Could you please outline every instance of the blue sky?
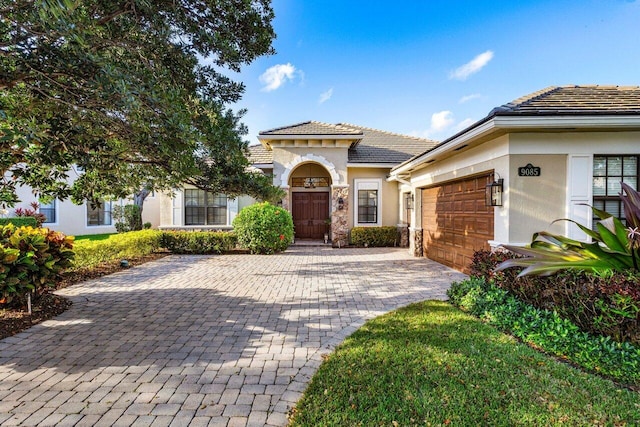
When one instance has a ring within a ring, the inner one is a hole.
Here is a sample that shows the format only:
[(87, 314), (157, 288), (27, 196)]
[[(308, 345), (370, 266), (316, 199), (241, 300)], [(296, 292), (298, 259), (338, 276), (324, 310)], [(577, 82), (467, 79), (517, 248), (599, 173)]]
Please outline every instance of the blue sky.
[(554, 85), (579, 84), (640, 85), (640, 0), (520, 1), (424, 1), (274, 0), (275, 55), (260, 58), (232, 77), (245, 83), (246, 91), (241, 102), (233, 107), (248, 109), (243, 121), (249, 128), (248, 140), (255, 145), (259, 131), (310, 120), (332, 123), (351, 123), (388, 131), (442, 140), (487, 115), (491, 109), (527, 94)]

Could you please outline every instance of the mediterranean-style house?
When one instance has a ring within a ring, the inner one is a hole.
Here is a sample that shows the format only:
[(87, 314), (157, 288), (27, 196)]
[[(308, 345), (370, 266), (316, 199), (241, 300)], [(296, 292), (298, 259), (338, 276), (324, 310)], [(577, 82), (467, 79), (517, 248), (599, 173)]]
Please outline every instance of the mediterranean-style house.
[[(465, 270), (475, 250), (496, 247), (502, 244), (521, 245), (529, 243), (533, 232), (547, 230), (578, 239), (588, 238), (571, 222), (553, 222), (565, 217), (590, 227), (595, 225), (588, 204), (603, 209), (619, 217), (624, 217), (618, 198), (621, 180), (637, 188), (640, 177), (640, 87), (602, 86), (554, 86), (533, 93), (493, 109), (486, 117), (440, 143), (349, 124), (329, 124), (311, 121), (259, 132), (259, 145), (251, 146), (249, 158), (253, 166), (272, 176), (274, 184), (286, 191), (282, 206), (290, 211), (294, 219), (296, 239), (321, 239), (328, 233), (334, 246), (348, 244), (349, 232), (354, 226), (396, 226), (409, 232), (408, 245), (415, 256), (425, 256), (460, 270)], [(145, 220), (163, 229), (229, 229), (238, 210), (256, 201), (248, 197), (232, 199), (193, 188), (178, 188), (171, 194), (158, 194), (146, 201), (144, 208)], [(68, 233), (108, 232), (112, 226), (105, 224), (108, 212), (96, 213), (88, 206), (77, 207), (56, 202), (57, 228)]]

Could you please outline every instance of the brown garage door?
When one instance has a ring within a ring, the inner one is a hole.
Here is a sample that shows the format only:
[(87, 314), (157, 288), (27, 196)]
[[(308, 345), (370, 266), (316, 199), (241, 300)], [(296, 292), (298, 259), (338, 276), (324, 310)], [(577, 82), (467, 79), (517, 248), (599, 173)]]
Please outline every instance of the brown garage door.
[(494, 208), (485, 206), (484, 195), (486, 185), (489, 181), (489, 174), (450, 182), (437, 187), (422, 189), (422, 219), (424, 254), (431, 259), (461, 271), (467, 272), (475, 250), (489, 248), (488, 241), (493, 239), (494, 219)]

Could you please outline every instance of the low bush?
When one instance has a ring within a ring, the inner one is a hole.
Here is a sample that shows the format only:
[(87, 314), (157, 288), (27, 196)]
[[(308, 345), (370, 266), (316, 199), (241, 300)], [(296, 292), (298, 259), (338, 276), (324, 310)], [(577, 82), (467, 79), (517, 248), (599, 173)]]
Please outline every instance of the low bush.
[(233, 226), (240, 246), (247, 249), (252, 253), (271, 254), (283, 251), (290, 245), (293, 239), (293, 221), (290, 213), (283, 208), (272, 205), (267, 202), (263, 202), (246, 207), (241, 210), (233, 221)]
[(54, 286), (61, 277), (63, 270), (69, 267), (74, 256), (72, 249), (73, 238), (46, 228), (18, 227), (10, 224), (0, 228), (0, 299), (6, 303), (17, 297), (21, 297), (32, 291), (36, 294), (42, 293), (46, 288)]
[(379, 227), (354, 227), (351, 231), (351, 244), (357, 246), (380, 247), (384, 247), (397, 246), (398, 240), (398, 231), (396, 227), (392, 226), (383, 226)]
[(615, 342), (609, 337), (590, 334), (581, 330), (578, 326), (569, 320), (563, 318), (555, 311), (540, 309), (521, 301), (507, 291), (496, 286), (479, 277), (473, 277), (465, 281), (453, 283), (448, 293), (451, 303), (501, 329), (510, 333), (524, 342), (532, 344), (552, 354), (569, 360), (589, 370), (600, 373), (620, 381), (636, 385), (640, 385), (640, 348), (627, 342)]
[(502, 262), (518, 256), (508, 252), (477, 251), (470, 268), (470, 276), (483, 278), (527, 303), (542, 309), (552, 310), (579, 326), (581, 330), (595, 334), (607, 336), (619, 342), (627, 341), (635, 345), (640, 345), (640, 275), (632, 272), (618, 272), (596, 273), (577, 270), (561, 270), (550, 276), (518, 276), (522, 268), (513, 268), (495, 272), (495, 267)]
[(17, 227), (27, 226), (34, 227), (38, 227), (38, 221), (33, 217), (14, 217), (10, 218), (0, 218), (0, 227), (7, 226), (5, 225), (12, 224)]
[(112, 235), (107, 239), (94, 241), (90, 240), (84, 240), (76, 242), (74, 249), (76, 256), (71, 269), (77, 270), (95, 267), (101, 263), (115, 261), (127, 258), (134, 258), (148, 255), (159, 249), (161, 245), (162, 232), (155, 230), (144, 230)]
[(162, 233), (161, 242), (161, 246), (176, 254), (221, 254), (230, 251), (236, 247), (237, 243), (237, 238), (235, 234), (231, 232), (224, 232), (220, 231), (216, 232), (174, 231), (167, 231)]

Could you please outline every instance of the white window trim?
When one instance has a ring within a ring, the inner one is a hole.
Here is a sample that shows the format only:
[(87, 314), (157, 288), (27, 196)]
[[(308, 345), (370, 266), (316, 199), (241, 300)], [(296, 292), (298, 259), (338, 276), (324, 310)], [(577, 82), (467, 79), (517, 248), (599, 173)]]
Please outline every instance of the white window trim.
[[(43, 225), (50, 226), (48, 225), (53, 225), (54, 226), (59, 225), (59, 212), (58, 200), (54, 198), (53, 203), (54, 210), (56, 221), (52, 222), (44, 222)], [(40, 212), (40, 206), (41, 204), (38, 200), (38, 212)]]
[[(381, 226), (382, 222), (382, 178), (370, 178), (368, 179), (354, 179), (354, 186), (353, 199), (354, 213), (353, 222), (355, 226), (364, 227), (372, 227)], [(378, 195), (377, 200), (377, 223), (362, 223), (358, 222), (359, 215), (358, 214), (358, 194), (359, 190), (376, 190)]]
[[(105, 202), (109, 202), (111, 205), (111, 224), (107, 224), (93, 225), (89, 224), (88, 212), (89, 208), (89, 203), (85, 201), (84, 206), (85, 204), (85, 226), (90, 229), (108, 228), (112, 228), (116, 225), (113, 216), (113, 209), (115, 205), (113, 200), (102, 200)], [(122, 207), (122, 203), (120, 200), (120, 204)]]

